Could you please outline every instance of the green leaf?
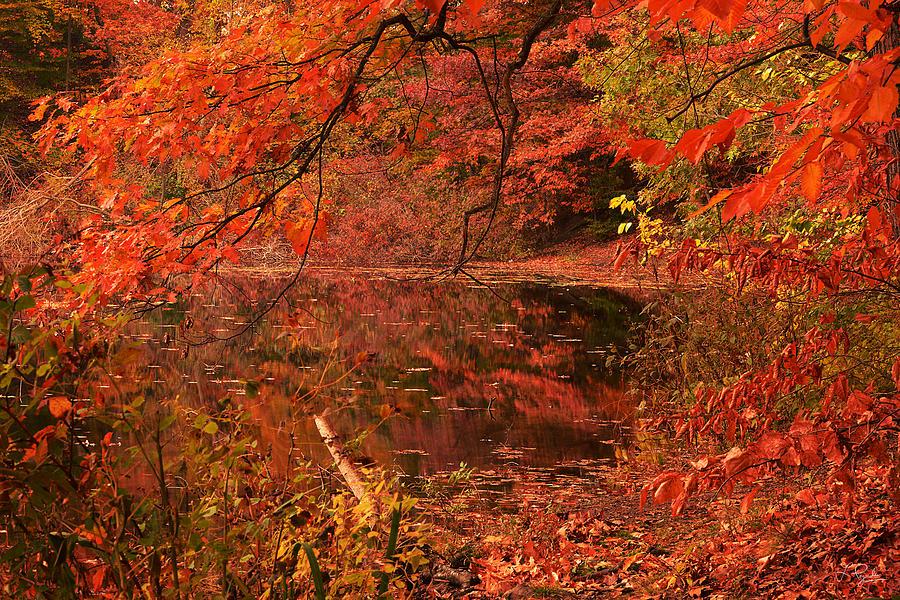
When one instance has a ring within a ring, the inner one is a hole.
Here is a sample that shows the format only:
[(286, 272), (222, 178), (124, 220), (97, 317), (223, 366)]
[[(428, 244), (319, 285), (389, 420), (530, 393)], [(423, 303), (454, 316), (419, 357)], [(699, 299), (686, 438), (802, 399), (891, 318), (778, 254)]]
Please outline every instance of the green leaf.
[[(385, 557), (389, 560), (393, 559), (396, 549), (399, 531), (401, 511), (395, 508), (392, 513), (391, 526), (387, 548)], [(382, 574), (378, 592), (378, 598), (385, 598), (388, 589), (389, 575), (393, 570), (393, 565), (386, 565), (386, 567), (391, 567), (391, 569), (386, 568)]]
[(36, 303), (35, 299), (30, 295), (23, 295), (16, 299), (14, 304), (15, 310), (21, 311), (30, 309), (35, 307)]
[(160, 421), (159, 428), (160, 431), (163, 431), (169, 428), (176, 419), (176, 415), (172, 414), (165, 417)]
[(309, 544), (304, 542), (303, 546), (310, 564), (310, 568), (315, 588), (315, 592), (316, 600), (325, 600), (326, 596), (322, 576), (316, 556), (312, 548)]

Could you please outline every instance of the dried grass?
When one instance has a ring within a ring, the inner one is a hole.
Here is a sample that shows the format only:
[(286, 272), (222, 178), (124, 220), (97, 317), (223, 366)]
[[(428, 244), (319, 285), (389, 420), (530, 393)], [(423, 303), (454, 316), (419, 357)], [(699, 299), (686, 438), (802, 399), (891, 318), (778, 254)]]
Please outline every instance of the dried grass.
[(61, 176), (49, 173), (40, 174), (28, 182), (23, 181), (18, 175), (7, 157), (0, 155), (0, 234), (0, 261), (9, 268), (13, 268), (42, 260), (50, 249), (53, 236), (59, 234), (65, 236), (71, 234), (68, 224), (76, 221), (86, 212), (95, 212), (100, 209), (78, 202), (87, 166), (73, 176)]

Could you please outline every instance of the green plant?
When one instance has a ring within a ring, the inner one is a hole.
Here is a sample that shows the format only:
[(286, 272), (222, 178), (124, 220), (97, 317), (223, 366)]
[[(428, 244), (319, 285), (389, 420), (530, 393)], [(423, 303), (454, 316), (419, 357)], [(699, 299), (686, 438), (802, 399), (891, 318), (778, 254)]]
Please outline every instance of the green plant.
[(19, 273), (5, 274), (0, 282), (0, 326), (5, 333), (0, 344), (0, 442), (5, 450), (0, 475), (0, 501), (6, 534), (0, 545), (0, 589), (6, 597), (83, 597), (103, 593), (130, 598), (149, 595), (158, 598), (292, 598), (311, 591), (318, 598), (387, 595), (424, 563), (425, 528), (406, 519), (417, 500), (395, 494), (396, 482), (375, 471), (362, 501), (345, 491), (327, 492), (317, 484), (318, 467), (291, 459), (287, 470), (276, 469), (271, 451), (265, 450), (248, 406), (234, 397), (223, 398), (202, 407), (160, 393), (138, 360), (140, 348), (115, 343), (116, 333), (128, 317), (84, 324), (78, 318), (50, 321), (41, 306), (73, 287), (44, 268), (31, 268)]

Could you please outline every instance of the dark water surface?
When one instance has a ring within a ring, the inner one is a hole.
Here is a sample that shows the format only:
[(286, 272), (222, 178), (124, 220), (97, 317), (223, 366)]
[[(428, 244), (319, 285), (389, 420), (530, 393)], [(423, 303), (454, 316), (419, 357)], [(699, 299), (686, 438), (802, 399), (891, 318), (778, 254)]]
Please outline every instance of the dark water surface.
[(150, 383), (150, 395), (178, 393), (189, 406), (213, 406), (231, 402), (249, 405), (265, 440), (275, 449), (272, 454), (328, 460), (312, 421), (295, 415), (331, 410), (329, 418), (336, 432), (347, 437), (391, 415), (360, 443), (360, 450), (375, 461), (414, 476), (453, 470), (462, 462), (489, 474), (507, 465), (569, 477), (611, 457), (622, 432), (621, 418), (627, 413), (621, 374), (606, 366), (610, 350), (623, 341), (635, 303), (609, 290), (509, 281), (492, 282), (488, 289), (468, 279), (426, 283), (393, 281), (371, 273), (333, 273), (309, 271), (274, 310), (250, 324), (286, 281), (233, 276), (179, 303), (155, 309), (131, 326), (127, 337), (141, 350), (141, 370)]

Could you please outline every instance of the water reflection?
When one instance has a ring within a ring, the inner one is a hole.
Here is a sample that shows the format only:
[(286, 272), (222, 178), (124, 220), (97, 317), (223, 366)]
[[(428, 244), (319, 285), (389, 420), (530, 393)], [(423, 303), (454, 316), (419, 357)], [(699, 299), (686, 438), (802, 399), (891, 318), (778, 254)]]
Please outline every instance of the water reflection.
[(359, 449), (379, 463), (393, 465), (410, 475), (438, 472), (465, 462), (482, 470), (513, 463), (525, 467), (545, 467), (611, 458), (625, 408), (620, 374), (606, 367), (609, 349), (622, 342), (634, 304), (611, 291), (527, 283), (496, 283), (489, 289), (459, 281), (428, 283), (399, 282), (362, 275), (311, 272), (273, 312), (252, 323), (265, 298), (271, 298), (285, 281), (239, 278), (218, 281), (211, 289), (149, 313), (127, 333), (143, 354), (138, 369), (150, 383), (149, 396), (180, 394), (187, 402), (209, 407), (231, 402), (249, 405), (274, 456), (296, 455), (324, 460), (327, 456), (311, 423), (294, 416), (299, 405), (309, 413), (332, 409), (331, 424), (344, 435), (388, 419), (364, 439)]

